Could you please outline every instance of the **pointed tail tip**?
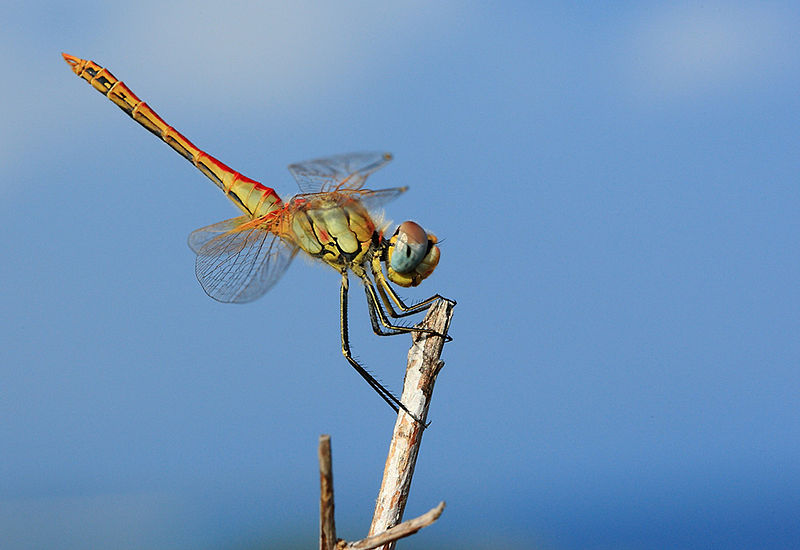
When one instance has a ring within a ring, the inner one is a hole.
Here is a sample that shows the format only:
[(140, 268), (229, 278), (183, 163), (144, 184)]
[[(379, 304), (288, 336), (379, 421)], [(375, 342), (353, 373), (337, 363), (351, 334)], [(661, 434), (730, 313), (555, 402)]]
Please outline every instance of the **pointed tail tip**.
[(69, 64), (73, 69), (83, 60), (74, 56), (62, 52), (62, 56), (65, 62)]

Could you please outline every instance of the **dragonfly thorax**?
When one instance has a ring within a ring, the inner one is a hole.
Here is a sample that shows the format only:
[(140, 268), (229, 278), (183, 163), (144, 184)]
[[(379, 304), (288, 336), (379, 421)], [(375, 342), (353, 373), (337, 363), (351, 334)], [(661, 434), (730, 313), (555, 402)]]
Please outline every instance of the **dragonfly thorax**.
[(383, 238), (383, 228), (379, 226), (358, 199), (337, 193), (297, 196), (286, 207), (288, 215), (284, 217), (284, 226), (280, 231), (282, 237), (294, 243), (309, 255), (325, 262), (338, 270), (350, 268), (359, 271), (374, 258), (375, 262), (383, 262), (389, 280), (403, 287), (417, 286), (435, 270), (440, 255), (436, 237), (424, 231), (422, 227), (411, 221), (403, 222), (389, 239)]
[(332, 196), (296, 197), (289, 206), (290, 213), (288, 225), (282, 236), (293, 242), (312, 257), (320, 259), (337, 269), (361, 264), (367, 261), (372, 245), (380, 239), (375, 223), (364, 206), (357, 200), (345, 199), (335, 194), (326, 194)]

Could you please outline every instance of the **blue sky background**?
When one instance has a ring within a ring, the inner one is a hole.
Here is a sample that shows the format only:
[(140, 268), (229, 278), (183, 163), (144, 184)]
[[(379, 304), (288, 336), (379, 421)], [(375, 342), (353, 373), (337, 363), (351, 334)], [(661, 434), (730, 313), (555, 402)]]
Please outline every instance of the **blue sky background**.
[[(104, 64), (188, 138), (240, 171), (290, 197), (297, 189), (285, 165), (308, 158), (356, 150), (392, 150), (397, 159), (370, 179), (371, 188), (409, 185), (411, 190), (385, 209), (390, 220), (415, 219), (444, 239), (437, 273), (405, 296), (419, 299), (437, 291), (459, 302), (407, 511), (409, 518), (446, 499), (448, 507), (440, 522), (402, 545), (406, 548), (786, 548), (800, 539), (800, 253), (800, 94), (800, 11), (795, 3), (615, 3), (601, 8), (550, 3), (346, 3), (152, 2), (117, 4), (78, 1), (66, 4), (6, 2), (0, 10), (5, 71), (0, 81), (0, 212), (4, 225), (0, 281), (0, 539), (3, 548), (272, 548), (287, 540), (316, 545), (318, 490), (316, 444), (319, 433), (332, 434), (339, 535), (353, 540), (366, 534), (394, 419), (388, 408), (351, 370), (339, 353), (337, 274), (300, 260), (265, 298), (246, 306), (216, 304), (198, 286), (185, 236), (198, 227), (236, 215), (236, 210), (201, 174), (71, 73), (59, 55), (63, 51)], [(409, 338), (379, 339), (372, 335), (360, 293), (355, 293), (351, 323), (353, 349), (386, 384), (399, 391)]]

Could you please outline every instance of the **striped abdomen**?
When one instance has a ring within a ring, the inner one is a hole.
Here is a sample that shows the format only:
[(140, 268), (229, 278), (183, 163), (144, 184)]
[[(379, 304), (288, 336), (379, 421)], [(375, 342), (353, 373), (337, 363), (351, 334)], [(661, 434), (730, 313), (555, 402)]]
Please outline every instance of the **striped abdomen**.
[(85, 80), (119, 107), (138, 123), (157, 136), (194, 165), (220, 188), (241, 209), (255, 219), (281, 207), (281, 201), (275, 191), (239, 173), (197, 147), (183, 135), (168, 124), (143, 101), (138, 98), (124, 83), (116, 78), (106, 69), (101, 67), (92, 61), (82, 59), (66, 54), (61, 54), (76, 74)]

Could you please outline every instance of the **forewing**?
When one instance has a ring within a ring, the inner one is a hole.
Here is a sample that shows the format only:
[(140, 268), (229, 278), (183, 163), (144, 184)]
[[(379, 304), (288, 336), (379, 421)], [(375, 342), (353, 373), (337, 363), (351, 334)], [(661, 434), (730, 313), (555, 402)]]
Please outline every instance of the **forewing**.
[(300, 189), (304, 193), (310, 193), (325, 192), (342, 189), (360, 189), (369, 175), (379, 169), (392, 160), (392, 154), (384, 152), (359, 152), (309, 160), (290, 165), (289, 169), (296, 180)]
[[(269, 226), (256, 220), (245, 224), (210, 239), (202, 245), (197, 253), (196, 266), (196, 274), (199, 282), (208, 295), (221, 302), (245, 303), (260, 297), (271, 288), (284, 273), (298, 249), (284, 242), (275, 234), (269, 231)], [(222, 225), (233, 220), (214, 225)], [(205, 228), (197, 231), (203, 231), (210, 228)], [(209, 235), (208, 231), (201, 236)]]
[(408, 187), (393, 188), (377, 190), (361, 190), (353, 192), (351, 196), (358, 199), (370, 212), (381, 207), (387, 203), (393, 200), (406, 191)]

